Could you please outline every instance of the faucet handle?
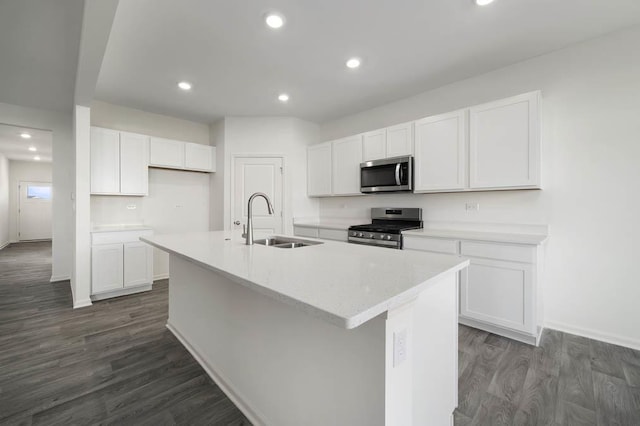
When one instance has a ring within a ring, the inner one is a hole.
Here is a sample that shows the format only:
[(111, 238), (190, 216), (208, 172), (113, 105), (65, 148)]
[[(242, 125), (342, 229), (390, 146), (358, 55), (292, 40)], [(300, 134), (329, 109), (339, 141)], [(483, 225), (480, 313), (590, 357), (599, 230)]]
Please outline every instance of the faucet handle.
[(243, 237), (241, 238), (245, 238), (247, 237), (246, 230), (246, 226), (247, 225), (243, 224), (243, 232), (241, 236)]

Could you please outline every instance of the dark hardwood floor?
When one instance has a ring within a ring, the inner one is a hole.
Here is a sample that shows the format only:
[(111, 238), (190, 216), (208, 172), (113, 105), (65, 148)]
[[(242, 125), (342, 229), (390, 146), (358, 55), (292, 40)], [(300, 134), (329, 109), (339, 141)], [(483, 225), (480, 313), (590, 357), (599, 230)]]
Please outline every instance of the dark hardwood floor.
[[(49, 284), (51, 243), (24, 243), (12, 245), (0, 252), (0, 424), (85, 425), (93, 424), (142, 425), (250, 425), (244, 417), (165, 327), (167, 316), (167, 281), (158, 281), (151, 292), (99, 302), (88, 308), (72, 310), (69, 282)], [(459, 407), (455, 414), (456, 425), (640, 425), (640, 352), (550, 330), (545, 331), (541, 346), (536, 348), (464, 326), (459, 327)]]
[(0, 252), (0, 424), (41, 425), (86, 425), (90, 424), (137, 425), (250, 425), (244, 417), (165, 327), (167, 316), (167, 281), (155, 282), (154, 291), (95, 303), (92, 307), (72, 311), (69, 281), (50, 284), (51, 243), (46, 242), (13, 244)]

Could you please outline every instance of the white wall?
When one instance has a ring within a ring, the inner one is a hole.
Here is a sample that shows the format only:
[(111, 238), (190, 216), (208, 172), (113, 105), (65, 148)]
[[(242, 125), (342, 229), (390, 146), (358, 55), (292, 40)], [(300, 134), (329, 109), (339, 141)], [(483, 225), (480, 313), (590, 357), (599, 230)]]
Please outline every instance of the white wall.
[[(327, 140), (452, 110), (537, 89), (542, 89), (543, 190), (427, 195), (393, 195), (323, 199), (319, 208), (323, 216), (368, 216), (368, 207), (386, 205), (423, 207), (426, 221), (453, 221), (550, 224), (550, 237), (547, 253), (547, 276), (544, 287), (545, 318), (547, 326), (640, 348), (640, 311), (637, 306), (640, 295), (636, 268), (640, 235), (638, 185), (640, 181), (640, 119), (640, 56), (637, 52), (640, 41), (640, 26), (558, 51), (371, 110), (324, 124), (321, 128), (322, 139)], [(479, 212), (466, 212), (464, 204), (469, 201), (480, 202)]]
[(10, 213), (9, 198), (9, 161), (4, 154), (0, 153), (0, 250), (10, 243), (10, 236), (9, 217)]
[(73, 259), (74, 207), (72, 199), (75, 172), (74, 159), (74, 150), (72, 134), (72, 118), (70, 114), (39, 109), (29, 108), (8, 104), (0, 103), (0, 123), (33, 128), (52, 130), (53, 146), (53, 212), (52, 275), (52, 281), (66, 280), (70, 278)]
[[(293, 217), (318, 215), (319, 201), (306, 197), (306, 150), (307, 146), (318, 142), (318, 125), (291, 117), (226, 117), (221, 121), (211, 126), (217, 148), (217, 154), (224, 157), (223, 174), (219, 169), (215, 179), (214, 188), (218, 191), (221, 184), (224, 188), (222, 203), (224, 207), (222, 226), (226, 229), (231, 229), (231, 180), (230, 171), (234, 155), (244, 155), (279, 154), (284, 158), (284, 233), (293, 234)], [(224, 182), (218, 182), (223, 175)], [(222, 147), (223, 155), (218, 150)], [(219, 193), (214, 196), (219, 200)], [(220, 224), (218, 217), (216, 227)]]
[(21, 161), (11, 160), (9, 164), (9, 237), (11, 242), (15, 242), (19, 241), (18, 234), (18, 215), (19, 193), (18, 188), (19, 182), (52, 182), (52, 164), (30, 161)]
[[(132, 224), (143, 223), (152, 227), (156, 234), (196, 231), (208, 231), (210, 224), (210, 175), (205, 173), (170, 170), (150, 168), (149, 173), (149, 197), (109, 196), (91, 196), (91, 221), (93, 225), (114, 224)], [(101, 102), (93, 102), (91, 108), (91, 125), (107, 128), (181, 140), (209, 145), (209, 125), (156, 114)], [(169, 270), (167, 254), (154, 248), (154, 279), (167, 278)], [(127, 208), (135, 205), (135, 209)]]

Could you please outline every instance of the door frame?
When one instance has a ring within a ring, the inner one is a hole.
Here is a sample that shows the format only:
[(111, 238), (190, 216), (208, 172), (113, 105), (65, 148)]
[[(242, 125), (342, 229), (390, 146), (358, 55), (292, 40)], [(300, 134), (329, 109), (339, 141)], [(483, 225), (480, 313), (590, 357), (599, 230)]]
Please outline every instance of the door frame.
[[(39, 181), (18, 181), (17, 188), (17, 199), (16, 206), (17, 204), (16, 217), (16, 226), (17, 238), (18, 242), (39, 241), (53, 241), (53, 182)], [(24, 184), (48, 184), (51, 188), (51, 194), (52, 192), (51, 201), (51, 238), (46, 239), (32, 240), (22, 240), (21, 237), (21, 186)]]
[(230, 184), (229, 188), (230, 200), (227, 212), (229, 219), (227, 225), (229, 230), (233, 230), (234, 226), (233, 223), (234, 219), (232, 214), (235, 201), (235, 161), (239, 158), (279, 158), (282, 162), (282, 186), (281, 190), (282, 194), (282, 208), (281, 225), (282, 233), (286, 234), (285, 220), (287, 203), (288, 199), (286, 191), (287, 186), (285, 177), (287, 176), (286, 171), (287, 171), (284, 154), (272, 153), (265, 154), (253, 153), (245, 154), (239, 153), (231, 154), (230, 175)]

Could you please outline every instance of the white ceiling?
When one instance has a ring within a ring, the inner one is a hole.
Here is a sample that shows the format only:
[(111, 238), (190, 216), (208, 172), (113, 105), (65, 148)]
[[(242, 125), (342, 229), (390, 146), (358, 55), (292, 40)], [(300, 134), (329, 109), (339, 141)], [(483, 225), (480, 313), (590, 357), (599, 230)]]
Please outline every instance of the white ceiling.
[(0, 102), (30, 107), (68, 111), (72, 110), (83, 7), (83, 0), (0, 0)]
[[(97, 87), (97, 99), (198, 121), (209, 122), (226, 115), (291, 115), (321, 122), (370, 108), (545, 53), (640, 22), (640, 0), (497, 0), (487, 7), (478, 7), (470, 0), (264, 0), (238, 1), (184, 0), (136, 0), (120, 2)], [(268, 29), (263, 22), (264, 13), (271, 10), (279, 11), (286, 16), (286, 26), (276, 31)], [(344, 63), (351, 55), (363, 57), (363, 66), (357, 71), (346, 70)], [(181, 80), (189, 80), (194, 86), (190, 93), (180, 92), (175, 83)], [(292, 98), (287, 105), (275, 100), (279, 92), (288, 92)]]
[[(0, 152), (11, 160), (30, 161), (34, 161), (36, 155), (40, 157), (40, 162), (52, 162), (52, 132), (50, 131), (0, 124)], [(24, 132), (28, 133), (32, 136), (31, 139), (24, 139), (19, 135)], [(27, 149), (34, 146), (38, 151), (32, 152)]]

